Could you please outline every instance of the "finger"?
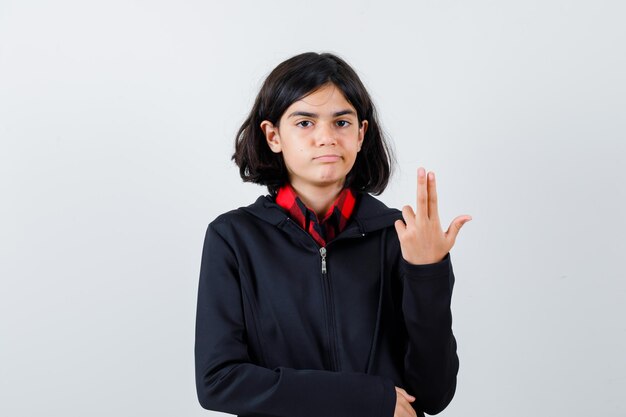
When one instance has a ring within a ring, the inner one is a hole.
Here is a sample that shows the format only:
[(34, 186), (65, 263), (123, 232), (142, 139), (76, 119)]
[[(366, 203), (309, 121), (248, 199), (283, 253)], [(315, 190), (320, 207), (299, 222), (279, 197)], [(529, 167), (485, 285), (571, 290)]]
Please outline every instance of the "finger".
[(463, 225), (468, 222), (472, 220), (472, 217), (468, 215), (463, 215), (461, 216), (457, 216), (451, 223), (448, 229), (445, 234), (451, 246), (453, 245), (460, 230)]
[(398, 220), (394, 222), (394, 225), (399, 239), (401, 239), (406, 230), (406, 226), (405, 224), (402, 220)]
[(427, 182), (425, 173), (425, 169), (422, 167), (418, 167), (417, 190), (417, 202), (416, 217), (422, 220), (428, 220), (428, 199)]
[(411, 206), (407, 205), (402, 208), (402, 215), (407, 226), (411, 224), (415, 223), (416, 216)]
[(406, 416), (411, 417), (416, 417), (416, 413), (410, 403), (403, 399), (402, 406), (403, 409), (406, 414)]
[(410, 404), (402, 395), (398, 394), (396, 405), (396, 412), (393, 416), (411, 417), (411, 416), (415, 417), (416, 415), (415, 411)]
[(427, 178), (428, 200), (428, 213), (429, 219), (439, 224), (438, 205), (438, 200), (436, 188), (435, 176), (434, 172), (429, 172)]

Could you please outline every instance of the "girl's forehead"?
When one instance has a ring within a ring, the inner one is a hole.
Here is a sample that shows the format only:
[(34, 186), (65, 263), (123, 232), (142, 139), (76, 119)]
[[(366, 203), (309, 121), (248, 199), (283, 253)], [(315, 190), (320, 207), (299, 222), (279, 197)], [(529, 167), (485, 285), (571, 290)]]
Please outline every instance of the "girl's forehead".
[(342, 91), (333, 84), (325, 84), (325, 85), (317, 89), (291, 104), (288, 109), (298, 107), (302, 107), (325, 108), (323, 107), (333, 108), (337, 107), (354, 109), (354, 108), (345, 97)]

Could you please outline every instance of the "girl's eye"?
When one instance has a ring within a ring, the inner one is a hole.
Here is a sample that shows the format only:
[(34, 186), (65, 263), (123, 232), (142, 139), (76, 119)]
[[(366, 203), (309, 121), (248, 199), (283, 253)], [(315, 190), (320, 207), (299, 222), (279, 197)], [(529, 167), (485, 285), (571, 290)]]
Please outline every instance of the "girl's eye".
[(337, 121), (337, 125), (340, 127), (345, 127), (349, 125), (351, 123), (345, 120), (339, 120), (341, 121)]
[(309, 127), (311, 124), (311, 122), (306, 120), (304, 120), (297, 123), (297, 126), (305, 127)]

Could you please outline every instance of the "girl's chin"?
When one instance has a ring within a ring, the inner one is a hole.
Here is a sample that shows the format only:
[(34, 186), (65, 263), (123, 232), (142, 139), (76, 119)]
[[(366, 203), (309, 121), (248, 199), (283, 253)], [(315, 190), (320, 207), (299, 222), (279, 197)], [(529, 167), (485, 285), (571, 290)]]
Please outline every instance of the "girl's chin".
[(303, 186), (310, 187), (312, 186), (317, 187), (326, 188), (334, 186), (342, 187), (346, 179), (347, 172), (332, 169), (323, 171), (312, 172), (305, 176), (301, 175), (290, 175), (290, 183)]
[(312, 180), (314, 179), (307, 180), (302, 178), (290, 181), (292, 185), (299, 186), (311, 187), (322, 188), (327, 188), (335, 186), (338, 187), (342, 187), (345, 181), (345, 177), (333, 177), (331, 178), (325, 177)]

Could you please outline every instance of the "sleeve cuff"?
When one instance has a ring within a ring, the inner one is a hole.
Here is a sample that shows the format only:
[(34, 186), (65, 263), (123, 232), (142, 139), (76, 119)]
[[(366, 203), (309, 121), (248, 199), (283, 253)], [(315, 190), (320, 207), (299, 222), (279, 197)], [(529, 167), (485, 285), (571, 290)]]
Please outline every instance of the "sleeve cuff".
[(403, 258), (401, 258), (401, 269), (404, 276), (414, 279), (418, 279), (431, 278), (439, 276), (448, 277), (451, 265), (451, 256), (449, 251), (444, 258), (439, 262), (429, 264), (415, 265), (408, 262)]
[(383, 397), (381, 406), (381, 410), (380, 417), (392, 417), (394, 416), (397, 399), (397, 394), (395, 390), (395, 383), (388, 378), (382, 377), (383, 393)]

